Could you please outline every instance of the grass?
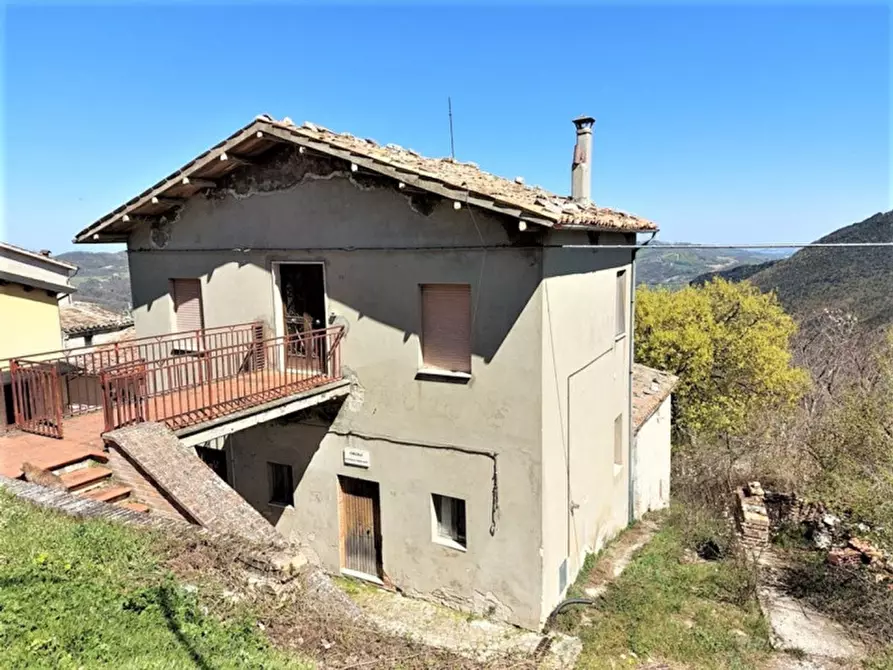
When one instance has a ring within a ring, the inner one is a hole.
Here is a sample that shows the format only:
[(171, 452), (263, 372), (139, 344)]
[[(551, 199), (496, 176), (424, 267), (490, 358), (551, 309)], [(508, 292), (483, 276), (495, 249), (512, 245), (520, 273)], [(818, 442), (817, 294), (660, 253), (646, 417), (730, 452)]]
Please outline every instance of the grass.
[[(561, 615), (559, 626), (580, 637), (584, 646), (577, 668), (615, 668), (649, 659), (682, 664), (688, 668), (754, 668), (771, 653), (767, 626), (753, 597), (741, 596), (748, 592), (749, 568), (733, 557), (715, 561), (691, 561), (686, 558), (685, 534), (671, 515), (651, 541), (637, 554), (621, 576), (612, 583), (598, 605)], [(577, 584), (584, 584), (588, 575), (582, 572)]]
[(312, 668), (307, 662), (276, 651), (267, 642), (249, 608), (232, 608), (226, 618), (217, 617), (204, 606), (195, 590), (177, 581), (163, 565), (156, 549), (159, 539), (154, 533), (96, 520), (78, 521), (15, 500), (0, 491), (0, 668), (266, 668)]

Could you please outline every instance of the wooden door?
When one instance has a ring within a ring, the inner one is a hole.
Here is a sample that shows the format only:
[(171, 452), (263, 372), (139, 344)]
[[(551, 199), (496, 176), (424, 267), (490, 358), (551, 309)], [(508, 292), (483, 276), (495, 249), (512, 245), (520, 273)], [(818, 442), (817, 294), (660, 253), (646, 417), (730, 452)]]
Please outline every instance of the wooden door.
[(341, 492), (341, 506), (342, 567), (352, 571), (381, 578), (382, 573), (380, 513), (379, 504), (379, 484), (374, 482), (339, 476)]

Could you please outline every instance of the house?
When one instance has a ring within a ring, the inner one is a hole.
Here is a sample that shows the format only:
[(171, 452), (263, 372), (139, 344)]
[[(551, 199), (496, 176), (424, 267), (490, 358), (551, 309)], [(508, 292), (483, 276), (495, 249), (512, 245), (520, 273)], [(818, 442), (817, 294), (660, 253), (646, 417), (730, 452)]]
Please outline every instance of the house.
[(13, 422), (13, 398), (9, 369), (10, 358), (24, 356), (40, 357), (41, 353), (61, 349), (62, 335), (58, 302), (61, 297), (76, 291), (69, 281), (77, 269), (74, 265), (51, 258), (48, 251), (34, 252), (0, 241), (0, 327), (0, 434)]
[(106, 344), (118, 341), (121, 337), (126, 336), (127, 332), (133, 325), (133, 320), (129, 315), (114, 312), (94, 303), (74, 301), (70, 297), (60, 302), (60, 315), (65, 349), (71, 349)]
[[(296, 374), (350, 380), (344, 392), (260, 420), (219, 415), (196, 429), (167, 421), (234, 489), (283, 533), (309, 543), (328, 570), (399, 588), (405, 593), (536, 629), (563, 598), (585, 559), (632, 519), (631, 438), (632, 277), (636, 234), (656, 232), (653, 222), (590, 202), (592, 118), (577, 118), (569, 197), (486, 173), (472, 163), (423, 157), (410, 149), (262, 116), (76, 235), (76, 243), (127, 243), (136, 338), (173, 338), (172, 332), (217, 332), (234, 324), (255, 324), (237, 365), (285, 376)], [(212, 346), (196, 341), (169, 354), (196, 386), (211, 370)]]
[(679, 381), (675, 375), (636, 363), (633, 366), (633, 391), (634, 459), (633, 464), (634, 494), (634, 517), (639, 520), (646, 512), (662, 509), (668, 506), (670, 498), (672, 393)]

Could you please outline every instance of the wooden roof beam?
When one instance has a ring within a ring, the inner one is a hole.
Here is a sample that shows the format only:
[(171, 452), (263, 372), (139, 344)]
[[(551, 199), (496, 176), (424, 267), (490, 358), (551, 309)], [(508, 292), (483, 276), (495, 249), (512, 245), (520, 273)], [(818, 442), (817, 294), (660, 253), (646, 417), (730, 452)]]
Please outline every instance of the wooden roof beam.
[(208, 179), (192, 178), (185, 175), (181, 180), (181, 185), (194, 187), (199, 189), (216, 188), (216, 182)]
[(162, 196), (153, 196), (149, 202), (153, 205), (159, 205), (178, 206), (182, 205), (186, 202), (186, 198), (177, 198)]
[(259, 162), (251, 157), (246, 156), (229, 152), (222, 152), (219, 157), (219, 160), (226, 161), (239, 166), (255, 166), (259, 164)]

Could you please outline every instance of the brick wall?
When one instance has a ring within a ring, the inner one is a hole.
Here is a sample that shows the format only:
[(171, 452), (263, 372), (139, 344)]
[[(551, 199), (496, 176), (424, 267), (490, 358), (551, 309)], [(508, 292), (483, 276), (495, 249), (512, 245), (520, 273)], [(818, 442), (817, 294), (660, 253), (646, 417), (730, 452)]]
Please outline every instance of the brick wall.
[(108, 444), (108, 467), (112, 470), (114, 478), (122, 484), (132, 488), (131, 498), (147, 505), (151, 508), (153, 514), (160, 514), (169, 518), (185, 520), (191, 523), (197, 523), (188, 512), (175, 503), (163, 490), (159, 488), (143, 470), (115, 444)]

